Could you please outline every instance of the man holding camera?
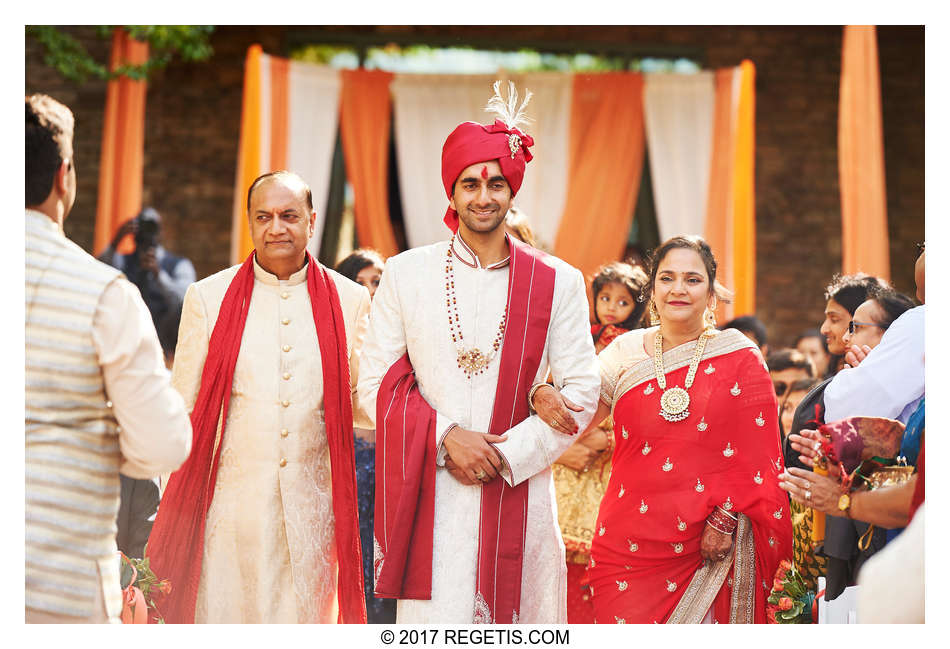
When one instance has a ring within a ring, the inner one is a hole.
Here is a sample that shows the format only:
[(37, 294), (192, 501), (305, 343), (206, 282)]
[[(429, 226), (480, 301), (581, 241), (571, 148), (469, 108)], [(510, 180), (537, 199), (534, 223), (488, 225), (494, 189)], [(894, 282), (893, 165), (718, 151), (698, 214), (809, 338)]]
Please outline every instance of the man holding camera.
[[(120, 225), (113, 240), (100, 256), (100, 260), (122, 271), (133, 284), (138, 287), (151, 315), (166, 357), (173, 357), (184, 294), (196, 278), (194, 266), (188, 259), (170, 253), (161, 244), (161, 217), (154, 208), (146, 207), (137, 216)], [(127, 255), (117, 253), (117, 245), (127, 234), (134, 234), (135, 250)]]

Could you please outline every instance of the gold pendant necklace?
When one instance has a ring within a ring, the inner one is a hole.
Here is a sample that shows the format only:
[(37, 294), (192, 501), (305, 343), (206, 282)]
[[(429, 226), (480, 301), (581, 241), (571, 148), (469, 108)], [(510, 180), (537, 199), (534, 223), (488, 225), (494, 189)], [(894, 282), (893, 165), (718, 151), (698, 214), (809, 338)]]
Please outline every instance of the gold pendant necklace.
[(706, 330), (699, 336), (696, 346), (683, 387), (675, 386), (667, 390), (665, 371), (663, 366), (662, 335), (658, 328), (655, 337), (654, 363), (658, 386), (663, 392), (660, 400), (661, 408), (659, 415), (670, 422), (677, 422), (686, 419), (690, 414), (688, 409), (690, 398), (687, 390), (692, 386), (708, 337)]
[(495, 356), (500, 346), (504, 335), (507, 319), (507, 303), (490, 352), (486, 353), (475, 347), (465, 349), (456, 300), (455, 289), (453, 255), (455, 237), (453, 236), (447, 252), (445, 275), (446, 304), (449, 323), (449, 330), (457, 351), (457, 366), (462, 369), (468, 379), (475, 375), (483, 373)]

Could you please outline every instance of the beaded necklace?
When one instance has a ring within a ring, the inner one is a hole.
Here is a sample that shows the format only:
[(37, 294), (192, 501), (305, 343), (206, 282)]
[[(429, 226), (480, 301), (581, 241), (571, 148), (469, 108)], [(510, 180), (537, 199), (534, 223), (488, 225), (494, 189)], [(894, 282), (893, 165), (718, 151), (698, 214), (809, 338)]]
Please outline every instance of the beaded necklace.
[(450, 334), (457, 351), (457, 366), (462, 369), (468, 379), (475, 375), (483, 373), (497, 353), (503, 338), (507, 321), (507, 303), (490, 351), (486, 353), (475, 347), (465, 348), (463, 335), (456, 301), (453, 256), (455, 236), (452, 237), (447, 252), (445, 271), (445, 280), (446, 303)]

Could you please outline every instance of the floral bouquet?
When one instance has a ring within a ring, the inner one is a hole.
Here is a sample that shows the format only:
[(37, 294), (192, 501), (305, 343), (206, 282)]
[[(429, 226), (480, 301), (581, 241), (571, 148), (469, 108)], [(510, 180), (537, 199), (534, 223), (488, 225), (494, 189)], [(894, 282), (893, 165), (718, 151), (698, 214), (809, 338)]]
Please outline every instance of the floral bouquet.
[(813, 622), (813, 609), (812, 605), (815, 599), (815, 593), (807, 588), (801, 576), (794, 568), (791, 562), (787, 560), (781, 560), (773, 581), (773, 587), (767, 600), (766, 610), (768, 622), (775, 624), (806, 624)]
[(149, 559), (128, 558), (124, 553), (119, 552), (121, 565), (120, 582), (122, 588), (123, 606), (120, 620), (125, 624), (148, 624), (148, 611), (154, 612), (152, 616), (156, 623), (165, 623), (158, 611), (153, 598), (156, 591), (166, 595), (171, 592), (171, 584), (167, 579), (159, 580), (149, 567)]

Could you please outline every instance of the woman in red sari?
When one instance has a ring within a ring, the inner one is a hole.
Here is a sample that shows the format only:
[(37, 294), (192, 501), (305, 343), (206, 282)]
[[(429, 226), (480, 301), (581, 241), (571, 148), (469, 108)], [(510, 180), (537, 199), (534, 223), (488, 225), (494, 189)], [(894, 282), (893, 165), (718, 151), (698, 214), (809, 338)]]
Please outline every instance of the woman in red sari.
[(595, 618), (598, 623), (766, 622), (765, 604), (779, 560), (791, 558), (792, 537), (788, 500), (778, 486), (777, 476), (783, 471), (774, 388), (758, 348), (738, 331), (715, 331), (712, 313), (716, 300), (716, 263), (708, 246), (700, 237), (673, 237), (656, 251), (646, 292), (655, 326), (621, 335), (599, 355), (602, 375), (601, 403), (594, 422), (612, 413), (616, 443), (611, 477), (600, 507), (591, 553), (589, 574)]

